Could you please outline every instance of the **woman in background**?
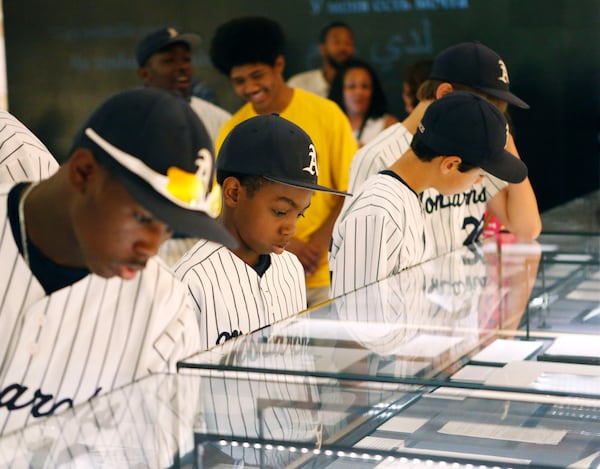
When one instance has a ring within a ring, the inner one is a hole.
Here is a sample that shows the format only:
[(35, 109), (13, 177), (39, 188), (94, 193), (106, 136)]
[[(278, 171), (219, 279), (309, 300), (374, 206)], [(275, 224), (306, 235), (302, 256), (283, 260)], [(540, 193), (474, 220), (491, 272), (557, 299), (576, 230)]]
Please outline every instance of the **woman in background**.
[(337, 73), (332, 83), (328, 98), (337, 103), (348, 117), (359, 146), (366, 144), (384, 129), (397, 122), (397, 118), (387, 112), (387, 100), (379, 80), (373, 68), (367, 63), (358, 59), (350, 59)]

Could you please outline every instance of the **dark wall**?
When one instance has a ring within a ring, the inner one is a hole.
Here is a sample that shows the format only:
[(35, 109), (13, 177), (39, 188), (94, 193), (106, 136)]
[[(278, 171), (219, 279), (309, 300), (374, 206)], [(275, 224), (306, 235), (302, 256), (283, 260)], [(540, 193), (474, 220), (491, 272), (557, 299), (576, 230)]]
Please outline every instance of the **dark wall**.
[(85, 0), (52, 2), (24, 0), (4, 3), (9, 97), (9, 109), (33, 130), (62, 161), (66, 155), (72, 135), (91, 110), (108, 96), (124, 88), (138, 86), (133, 51), (138, 40), (149, 31), (167, 24), (202, 35), (203, 43), (194, 54), (198, 77), (213, 90), (222, 106), (233, 112), (241, 104), (226, 79), (212, 68), (207, 53), (211, 36), (220, 23), (235, 16), (248, 14), (269, 16), (282, 24), (288, 36), (286, 76), (318, 65), (317, 37), (321, 26), (333, 20), (346, 21), (355, 31), (358, 55), (370, 61), (378, 69), (394, 114), (404, 117), (401, 95), (401, 74), (404, 67), (419, 58), (431, 56), (453, 43), (468, 40), (478, 40), (496, 50), (508, 65), (512, 90), (531, 105), (531, 110), (509, 109), (515, 125), (517, 147), (530, 168), (530, 177), (543, 210), (600, 187), (599, 129), (600, 63), (600, 0), (299, 0), (222, 0), (218, 2), (202, 0), (129, 0), (106, 0), (102, 2)]

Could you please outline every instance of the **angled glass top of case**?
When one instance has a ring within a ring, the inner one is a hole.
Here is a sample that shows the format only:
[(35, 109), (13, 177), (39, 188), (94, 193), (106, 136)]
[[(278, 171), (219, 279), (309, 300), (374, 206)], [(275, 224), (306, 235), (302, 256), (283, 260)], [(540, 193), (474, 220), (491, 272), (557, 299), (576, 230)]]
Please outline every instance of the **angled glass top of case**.
[(334, 379), (349, 379), (430, 384), (432, 379), (444, 379), (501, 330), (508, 335), (518, 330), (537, 271), (539, 249), (509, 257), (502, 261), (491, 251), (465, 248), (404, 271), (395, 276), (343, 296), (314, 309), (248, 335), (238, 337), (180, 363), (180, 371), (188, 368), (281, 373), (328, 377)]
[[(563, 233), (559, 234), (543, 233), (537, 239), (543, 254), (542, 261), (546, 261), (581, 264), (600, 262), (600, 233), (596, 234), (579, 234), (575, 233), (567, 234)], [(506, 248), (510, 251), (510, 246)]]
[(560, 333), (600, 334), (600, 263), (577, 263), (558, 261), (542, 261), (539, 266), (538, 273), (528, 304), (527, 312), (524, 316), (522, 328), (537, 332), (536, 336), (547, 334), (554, 336)]
[[(274, 467), (291, 462), (303, 455), (301, 447), (317, 448), (324, 444), (332, 444), (357, 432), (362, 434), (418, 397), (409, 387), (394, 386), (337, 384), (332, 386), (315, 378), (306, 378), (240, 374), (234, 377), (222, 377), (215, 371), (211, 376), (169, 375), (153, 375), (53, 416), (39, 419), (22, 429), (0, 437), (0, 467), (29, 468), (79, 467), (133, 468), (219, 467), (200, 458), (211, 456), (207, 450), (202, 456), (198, 450), (206, 442), (229, 441), (230, 451), (220, 452), (220, 463), (241, 457), (248, 465), (257, 464), (261, 456), (255, 445), (261, 442), (284, 443), (289, 450), (284, 459), (277, 449), (266, 456), (268, 460), (279, 461)], [(230, 463), (228, 467), (241, 467)]]
[[(56, 468), (60, 467), (93, 468), (150, 467), (154, 468), (179, 467), (187, 452), (190, 462), (193, 445), (193, 433), (194, 413), (183, 411), (178, 407), (180, 402), (189, 402), (194, 405), (198, 398), (199, 378), (157, 374), (103, 395), (97, 396), (87, 402), (66, 410), (50, 417), (31, 419), (25, 428), (0, 436), (0, 468)], [(184, 435), (186, 428), (187, 432), (186, 442), (180, 439), (180, 430)]]
[(543, 232), (551, 232), (558, 233), (563, 232), (586, 233), (593, 233), (600, 234), (600, 190), (597, 190), (577, 198), (541, 213)]

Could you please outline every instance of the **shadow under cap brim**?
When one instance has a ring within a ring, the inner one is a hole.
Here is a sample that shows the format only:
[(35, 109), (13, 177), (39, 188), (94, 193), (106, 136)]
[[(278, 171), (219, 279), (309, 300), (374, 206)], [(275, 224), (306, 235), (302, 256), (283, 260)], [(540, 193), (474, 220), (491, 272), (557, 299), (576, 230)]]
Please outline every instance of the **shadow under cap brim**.
[(280, 177), (274, 177), (261, 175), (259, 176), (272, 182), (279, 183), (290, 186), (309, 190), (329, 193), (341, 196), (352, 196), (353, 194), (333, 189), (323, 186), (306, 182), (300, 182), (296, 180), (293, 180)]

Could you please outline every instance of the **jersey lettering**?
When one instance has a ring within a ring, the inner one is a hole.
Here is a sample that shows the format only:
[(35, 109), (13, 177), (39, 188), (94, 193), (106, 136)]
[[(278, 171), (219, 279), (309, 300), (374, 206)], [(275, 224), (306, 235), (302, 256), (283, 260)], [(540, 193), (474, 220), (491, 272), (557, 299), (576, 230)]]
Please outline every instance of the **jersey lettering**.
[[(38, 418), (53, 415), (59, 407), (64, 406), (67, 408), (73, 408), (73, 400), (68, 398), (52, 403), (55, 399), (53, 395), (43, 393), (39, 388), (33, 392), (33, 396), (30, 400), (23, 402), (23, 398), (30, 389), (26, 386), (15, 383), (7, 386), (0, 391), (0, 408), (4, 407), (10, 411), (18, 410), (27, 407), (31, 406), (31, 416)], [(97, 395), (102, 390), (98, 387), (93, 397)], [(42, 407), (50, 403), (45, 411)]]
[(233, 338), (243, 335), (243, 332), (236, 330), (234, 330), (230, 333), (226, 331), (221, 332), (218, 337), (215, 345), (219, 345)]
[(464, 205), (467, 205), (487, 202), (487, 197), (486, 188), (484, 186), (479, 192), (474, 188), (467, 192), (455, 194), (450, 196), (445, 196), (441, 194), (438, 195), (433, 199), (429, 197), (422, 201), (424, 210), (429, 214), (445, 208), (454, 207), (460, 207)]
[(483, 225), (482, 221), (472, 216), (469, 216), (464, 218), (463, 222), (462, 229), (465, 230), (470, 226), (474, 226), (473, 227), (465, 239), (462, 245), (468, 246), (474, 243), (478, 239), (481, 234), (483, 230)]

